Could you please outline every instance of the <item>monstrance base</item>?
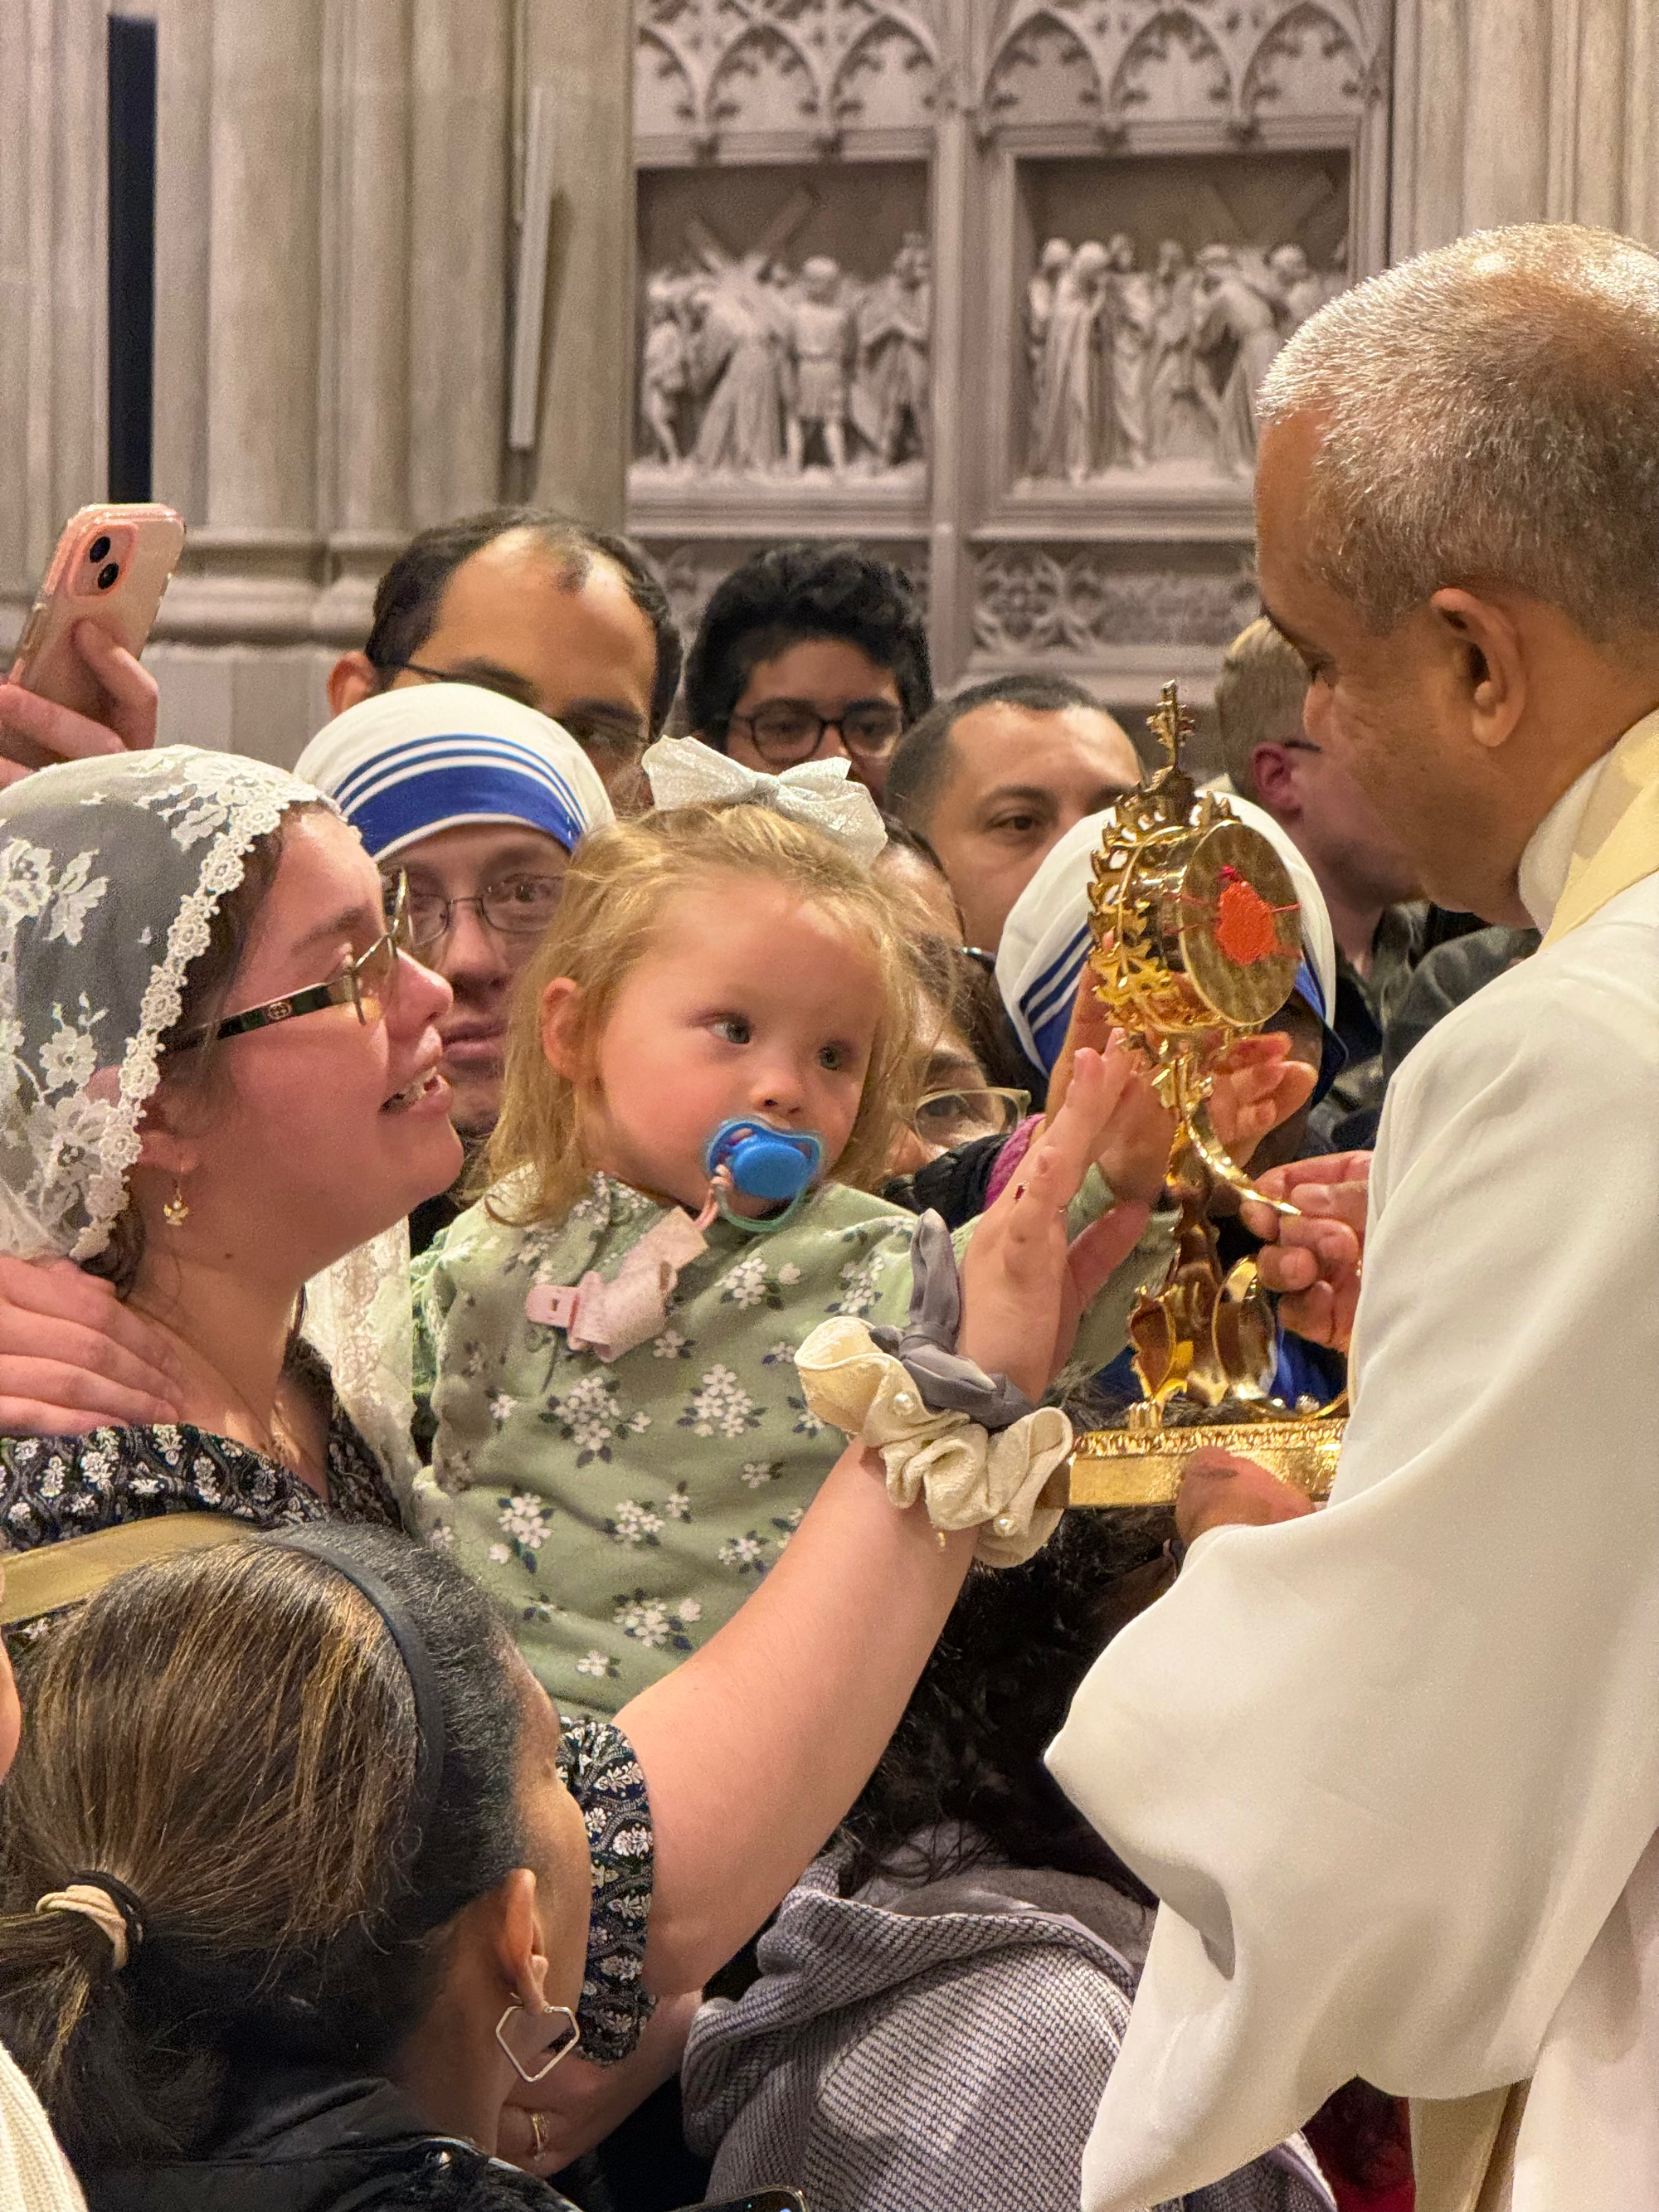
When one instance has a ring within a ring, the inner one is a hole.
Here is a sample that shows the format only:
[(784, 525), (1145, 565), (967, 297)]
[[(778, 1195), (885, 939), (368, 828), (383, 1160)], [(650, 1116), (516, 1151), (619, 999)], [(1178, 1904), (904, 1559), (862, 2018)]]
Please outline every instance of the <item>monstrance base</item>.
[(1213, 1447), (1255, 1461), (1315, 1502), (1324, 1503), (1331, 1490), (1346, 1421), (1340, 1417), (1228, 1422), (1144, 1431), (1107, 1429), (1086, 1432), (1078, 1438), (1070, 1465), (1068, 1501), (1071, 1507), (1127, 1507), (1173, 1504), (1187, 1461), (1200, 1448)]

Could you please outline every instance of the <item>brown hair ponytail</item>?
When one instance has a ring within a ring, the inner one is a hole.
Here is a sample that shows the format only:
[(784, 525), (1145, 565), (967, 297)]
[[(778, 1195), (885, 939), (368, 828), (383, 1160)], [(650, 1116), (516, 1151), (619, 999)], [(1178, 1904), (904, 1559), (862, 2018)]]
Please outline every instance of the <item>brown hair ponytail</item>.
[[(24, 1676), (28, 1726), (0, 1807), (0, 2037), (33, 2080), (71, 2160), (85, 2172), (188, 2154), (212, 2130), (228, 2075), (239, 2058), (381, 2069), (424, 2014), (442, 1965), (442, 1923), (522, 1862), (514, 1786), (524, 1686), (505, 1635), (477, 1588), (442, 1556), (380, 1531), (332, 1530), (330, 1542), (391, 1589), (427, 1648), (442, 1707), (443, 1759), (435, 1811), (421, 1837), (409, 1818), (421, 1752), (411, 1681), (380, 1613), (333, 1565), (301, 1550), (257, 1541), (177, 1558), (124, 1576), (54, 1630)], [(143, 1932), (119, 1972), (111, 1937), (82, 1913), (33, 1908), (87, 1869), (112, 1877), (138, 1901)]]

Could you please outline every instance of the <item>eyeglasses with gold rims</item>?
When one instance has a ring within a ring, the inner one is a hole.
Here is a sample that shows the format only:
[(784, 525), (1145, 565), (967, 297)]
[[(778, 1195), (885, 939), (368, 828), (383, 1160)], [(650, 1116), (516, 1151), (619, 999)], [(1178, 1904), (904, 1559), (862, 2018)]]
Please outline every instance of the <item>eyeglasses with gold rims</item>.
[(415, 951), (410, 930), (407, 881), (401, 875), (390, 904), (386, 931), (333, 980), (270, 1001), (168, 1040), (163, 1049), (169, 1055), (290, 1020), (334, 1006), (352, 1005), (360, 1024), (369, 1025), (380, 1020), (396, 984), (399, 957)]
[(1009, 1134), (1030, 1110), (1030, 1094), (1019, 1090), (988, 1086), (963, 1088), (930, 1094), (921, 1100), (911, 1119), (910, 1128), (924, 1142), (946, 1151), (977, 1139)]

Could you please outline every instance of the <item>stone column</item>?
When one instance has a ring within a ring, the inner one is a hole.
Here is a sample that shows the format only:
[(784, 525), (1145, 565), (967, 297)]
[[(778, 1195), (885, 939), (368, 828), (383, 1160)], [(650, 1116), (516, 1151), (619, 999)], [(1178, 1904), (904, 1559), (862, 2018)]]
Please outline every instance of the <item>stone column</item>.
[(1659, 9), (1653, 0), (1397, 0), (1390, 252), (1395, 260), (1478, 228), (1530, 220), (1572, 220), (1613, 228), (1659, 243), (1659, 164), (1651, 144), (1651, 108), (1659, 87)]
[(325, 83), (325, 200), (322, 256), (320, 476), (330, 580), (312, 616), (315, 634), (342, 647), (360, 646), (368, 632), (375, 583), (409, 534), (411, 0), (332, 0), (329, 67)]
[(207, 507), (207, 367), (210, 318), (210, 295), (214, 0), (156, 0), (158, 51), (153, 461), (154, 496), (177, 507), (193, 527), (204, 521)]
[[(325, 0), (212, 0), (208, 71), (206, 317), (161, 323), (162, 346), (205, 342), (204, 371), (195, 356), (205, 404), (200, 495), (204, 519), (191, 537), (157, 629), (164, 740), (182, 738), (291, 761), (320, 718), (320, 650), (307, 641), (320, 565), (318, 465), (320, 165)], [(185, 189), (202, 125), (192, 116), (183, 131), (161, 135), (157, 155), (172, 194)], [(169, 33), (185, 39), (200, 21), (179, 9), (161, 24), (163, 83), (174, 70), (199, 99), (202, 57), (168, 56)]]
[(537, 86), (551, 107), (555, 196), (543, 343), (538, 439), (526, 487), (533, 500), (611, 529), (622, 527), (634, 408), (635, 197), (633, 153), (634, 8), (627, 0), (525, 0), (525, 87)]
[(0, 630), (9, 648), (64, 522), (75, 508), (102, 494), (106, 466), (106, 7), (103, 0), (8, 0), (0, 9), (0, 392), (3, 393), (5, 434), (0, 441)]
[(501, 496), (508, 223), (512, 21), (507, 0), (413, 0), (413, 72), (410, 187), (410, 521), (417, 528), (489, 505)]
[(218, 0), (213, 26), (208, 390), (207, 520), (212, 531), (243, 540), (251, 556), (271, 553), (274, 574), (289, 573), (307, 562), (315, 538), (322, 0), (287, 0), (282, 7), (247, 6), (240, 0)]

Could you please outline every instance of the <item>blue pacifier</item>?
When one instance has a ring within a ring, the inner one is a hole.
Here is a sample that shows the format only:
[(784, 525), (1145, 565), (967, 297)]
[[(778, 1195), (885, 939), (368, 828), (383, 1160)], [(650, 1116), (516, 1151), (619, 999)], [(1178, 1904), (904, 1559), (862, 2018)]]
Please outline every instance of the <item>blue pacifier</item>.
[(711, 1176), (726, 1168), (734, 1188), (746, 1197), (786, 1206), (785, 1213), (757, 1221), (730, 1212), (722, 1202), (720, 1211), (738, 1225), (759, 1233), (783, 1225), (808, 1190), (823, 1161), (823, 1145), (815, 1133), (787, 1132), (757, 1120), (728, 1119), (719, 1126), (705, 1146), (704, 1166)]

